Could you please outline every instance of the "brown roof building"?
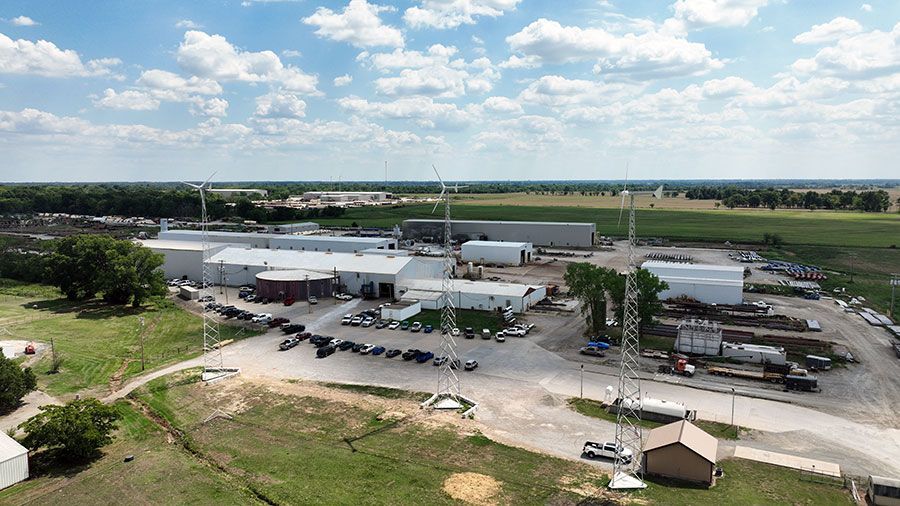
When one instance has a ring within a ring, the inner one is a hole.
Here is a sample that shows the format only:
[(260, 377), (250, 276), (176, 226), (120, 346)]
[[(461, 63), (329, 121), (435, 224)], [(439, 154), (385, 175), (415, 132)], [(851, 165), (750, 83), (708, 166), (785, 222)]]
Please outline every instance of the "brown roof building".
[(643, 451), (643, 467), (646, 474), (708, 484), (713, 484), (718, 444), (717, 439), (687, 421), (679, 421), (651, 430)]

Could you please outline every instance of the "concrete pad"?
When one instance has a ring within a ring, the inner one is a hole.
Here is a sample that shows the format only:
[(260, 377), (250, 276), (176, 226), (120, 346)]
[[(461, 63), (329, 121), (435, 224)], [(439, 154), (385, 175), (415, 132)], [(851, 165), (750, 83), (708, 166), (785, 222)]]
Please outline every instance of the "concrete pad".
[(837, 477), (841, 476), (840, 466), (834, 463), (791, 455), (773, 452), (742, 446), (735, 446), (734, 457), (800, 470), (807, 472), (813, 472), (820, 474)]

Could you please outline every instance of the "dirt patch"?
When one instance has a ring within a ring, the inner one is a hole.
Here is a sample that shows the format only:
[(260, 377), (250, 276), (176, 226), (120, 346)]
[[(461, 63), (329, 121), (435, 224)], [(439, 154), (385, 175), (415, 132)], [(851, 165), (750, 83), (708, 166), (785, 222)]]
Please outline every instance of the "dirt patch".
[(467, 472), (453, 474), (446, 479), (443, 484), (443, 490), (454, 499), (471, 504), (483, 505), (490, 504), (496, 504), (496, 499), (501, 490), (501, 482), (490, 476), (477, 473)]

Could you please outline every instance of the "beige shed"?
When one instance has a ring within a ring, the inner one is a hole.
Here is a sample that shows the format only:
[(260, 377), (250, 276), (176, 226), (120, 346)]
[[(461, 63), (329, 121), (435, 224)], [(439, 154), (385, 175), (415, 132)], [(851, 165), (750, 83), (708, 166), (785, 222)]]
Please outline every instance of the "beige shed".
[(683, 420), (651, 430), (643, 451), (643, 467), (646, 474), (702, 483), (709, 485), (713, 484), (718, 444), (717, 439), (687, 421)]

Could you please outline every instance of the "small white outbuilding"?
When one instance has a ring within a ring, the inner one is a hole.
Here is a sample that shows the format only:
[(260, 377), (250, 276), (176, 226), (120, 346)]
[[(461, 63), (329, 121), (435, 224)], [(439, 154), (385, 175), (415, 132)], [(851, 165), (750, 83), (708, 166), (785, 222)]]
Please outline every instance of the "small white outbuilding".
[(728, 266), (701, 264), (691, 264), (650, 260), (643, 263), (641, 268), (649, 271), (668, 284), (669, 288), (658, 295), (661, 300), (686, 296), (708, 304), (740, 304), (743, 300), (743, 282), (744, 268), (739, 266)]
[(2, 431), (0, 431), (0, 490), (25, 480), (29, 477), (28, 454), (28, 450)]
[(466, 262), (470, 262), (508, 265), (517, 266), (531, 262), (533, 254), (533, 247), (531, 243), (523, 242), (514, 242), (492, 241), (472, 240), (461, 245), (461, 259)]

